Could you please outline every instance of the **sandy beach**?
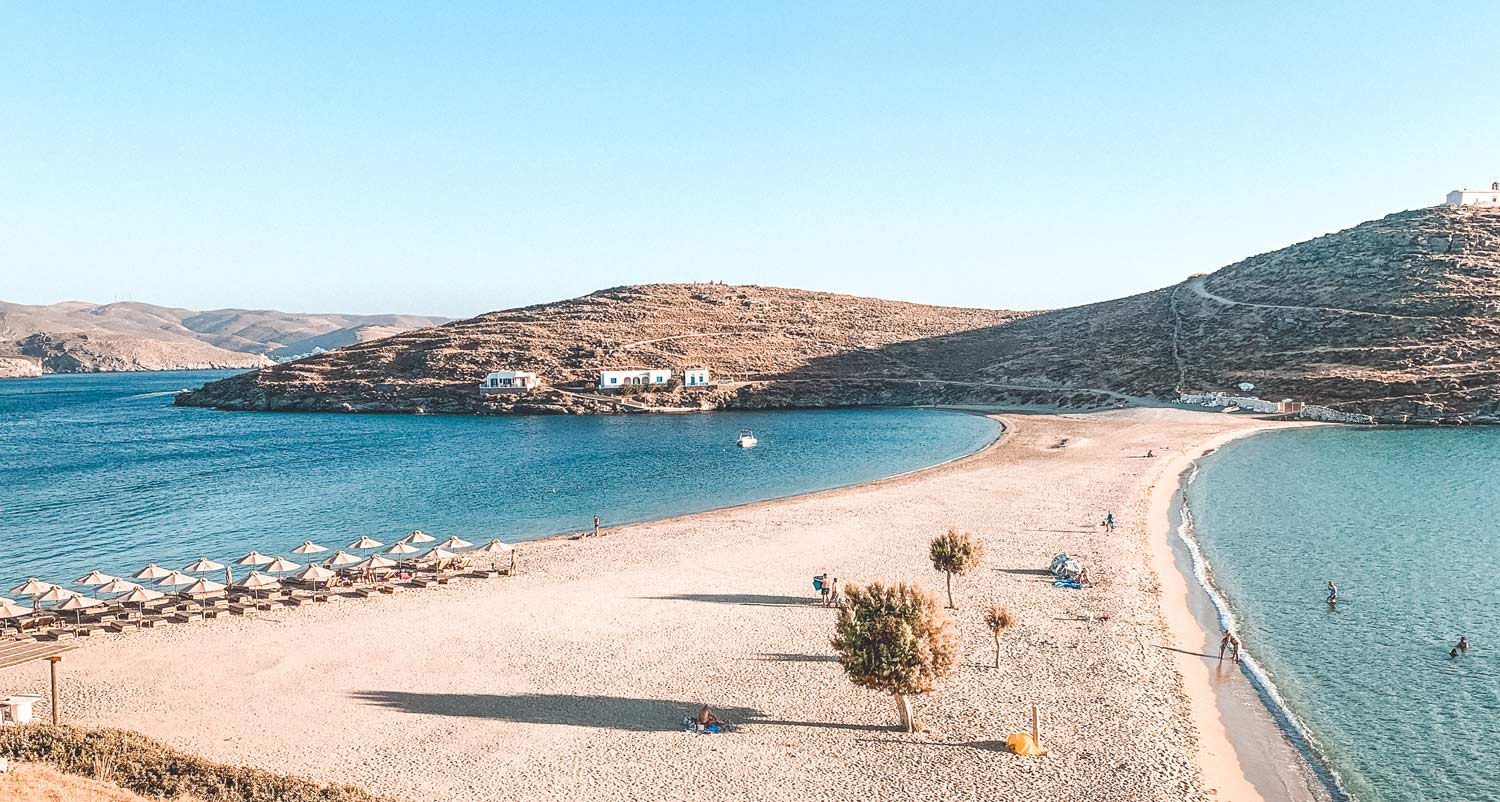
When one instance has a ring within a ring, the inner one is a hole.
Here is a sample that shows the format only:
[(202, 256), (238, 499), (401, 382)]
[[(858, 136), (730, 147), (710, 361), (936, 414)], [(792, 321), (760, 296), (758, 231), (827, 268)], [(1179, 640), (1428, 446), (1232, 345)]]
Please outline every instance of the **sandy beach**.
[[(525, 544), (518, 578), (456, 581), (449, 586), (96, 638), (65, 659), (64, 714), (73, 721), (135, 729), (213, 759), (353, 784), (413, 800), (630, 799), (948, 799), (1261, 800), (1269, 797), (1246, 777), (1214, 702), (1212, 671), (1186, 603), (1186, 583), (1172, 566), (1165, 513), (1181, 470), (1206, 449), (1235, 436), (1279, 425), (1246, 417), (1168, 409), (1130, 409), (1088, 414), (1004, 414), (1008, 435), (981, 453), (931, 470), (867, 485), (610, 530), (603, 537)], [(958, 674), (915, 706), (927, 734), (899, 734), (891, 700), (848, 683), (828, 647), (834, 614), (817, 603), (810, 577), (825, 570), (845, 581), (910, 579), (938, 591), (943, 579), (927, 563), (927, 541), (953, 526), (986, 540), (987, 563), (954, 583), (965, 659)], [(1040, 569), (1060, 550), (1082, 557), (1097, 585), (1085, 591), (1055, 590)], [(1000, 748), (1006, 734), (1025, 729), (1031, 702), (1041, 706), (1046, 758), (1019, 758)], [(1020, 625), (1005, 635), (997, 671), (981, 612), (991, 604), (1009, 605)], [(738, 727), (727, 735), (685, 734), (679, 723), (706, 702)], [(1112, 510), (1120, 527), (1108, 534), (1098, 524)]]

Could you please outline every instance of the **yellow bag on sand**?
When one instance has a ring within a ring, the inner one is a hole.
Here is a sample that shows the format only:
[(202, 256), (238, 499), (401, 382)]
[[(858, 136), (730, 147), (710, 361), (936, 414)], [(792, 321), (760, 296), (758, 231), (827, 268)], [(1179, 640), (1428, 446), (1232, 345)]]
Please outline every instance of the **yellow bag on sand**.
[(1016, 754), (1021, 755), (1034, 756), (1042, 753), (1029, 732), (1010, 734), (1005, 742), (1007, 748)]

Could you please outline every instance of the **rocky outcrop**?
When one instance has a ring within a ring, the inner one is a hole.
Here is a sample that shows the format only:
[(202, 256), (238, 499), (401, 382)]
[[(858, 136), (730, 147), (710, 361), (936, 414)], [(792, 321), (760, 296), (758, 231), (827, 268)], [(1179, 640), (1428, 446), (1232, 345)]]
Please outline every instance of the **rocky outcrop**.
[(36, 377), (44, 375), (40, 361), (27, 357), (18, 356), (0, 355), (0, 378), (25, 378)]
[(49, 334), (34, 334), (14, 344), (21, 354), (34, 359), (42, 371), (50, 373), (74, 373), (214, 369), (246, 369), (264, 367), (275, 363), (262, 355), (231, 352), (202, 343), (165, 343), (157, 340), (127, 337), (102, 337), (84, 334), (53, 335)]
[[(1041, 313), (954, 309), (772, 288), (707, 285), (655, 285), (615, 288), (568, 301), (499, 312), (367, 343), (214, 383), (179, 398), (177, 403), (227, 408), (326, 411), (412, 411), (496, 414), (904, 404), (1028, 404), (1081, 407), (1115, 404), (1128, 397), (1174, 401), (1183, 393), (1230, 391), (1247, 382), (1261, 399), (1297, 399), (1355, 419), (1429, 423), (1500, 423), (1500, 210), (1436, 207), (1397, 214), (1250, 259), (1166, 288), (1112, 301)], [(600, 367), (681, 367), (711, 367), (723, 383), (710, 390), (675, 390), (632, 397), (601, 396), (589, 388)], [(485, 372), (509, 368), (538, 371), (552, 387), (517, 400), (480, 396), (476, 386)]]

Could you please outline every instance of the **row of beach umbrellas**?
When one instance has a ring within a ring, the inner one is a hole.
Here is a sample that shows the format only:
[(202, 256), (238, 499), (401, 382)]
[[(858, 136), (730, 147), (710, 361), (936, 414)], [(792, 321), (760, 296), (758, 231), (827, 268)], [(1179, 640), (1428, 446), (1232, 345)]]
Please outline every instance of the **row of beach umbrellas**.
[[(377, 553), (362, 557), (349, 552), (382, 548), (385, 544), (363, 535), (319, 564), (302, 565), (280, 556), (269, 556), (253, 550), (232, 563), (251, 567), (251, 574), (234, 584), (230, 566), (201, 557), (180, 570), (166, 569), (152, 562), (131, 577), (153, 582), (159, 587), (174, 588), (185, 586), (179, 593), (191, 597), (204, 597), (226, 590), (230, 585), (256, 593), (276, 587), (283, 579), (272, 574), (290, 574), (290, 579), (319, 583), (336, 576), (335, 568), (350, 568), (356, 570), (393, 568), (399, 563)], [(0, 596), (0, 618), (13, 618), (36, 612), (42, 604), (51, 604), (50, 610), (75, 612), (81, 621), (82, 611), (106, 602), (54, 584), (32, 578), (11, 590), (12, 595), (32, 597), (32, 605), (28, 607)], [(114, 595), (110, 601), (144, 605), (164, 597), (165, 593), (128, 580), (94, 570), (72, 584), (90, 588), (92, 593)], [(402, 556), (423, 552), (412, 543), (434, 543), (420, 559), (441, 562), (457, 557), (455, 549), (469, 549), (473, 544), (454, 535), (441, 542), (418, 529), (386, 548), (384, 554)], [(496, 539), (465, 554), (514, 554), (514, 546)], [(328, 548), (308, 540), (290, 551), (298, 556), (328, 552)], [(220, 583), (190, 574), (224, 571), (226, 582)]]

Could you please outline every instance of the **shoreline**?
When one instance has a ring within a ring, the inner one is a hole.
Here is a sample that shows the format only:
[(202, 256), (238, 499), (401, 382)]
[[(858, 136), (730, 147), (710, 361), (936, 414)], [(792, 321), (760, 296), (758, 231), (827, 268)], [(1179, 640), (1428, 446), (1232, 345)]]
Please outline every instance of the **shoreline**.
[(1176, 668), (1188, 693), (1194, 721), (1200, 735), (1199, 762), (1205, 781), (1218, 790), (1220, 799), (1238, 802), (1328, 802), (1339, 797), (1336, 777), (1306, 743), (1298, 722), (1282, 720), (1289, 712), (1276, 709), (1274, 686), (1254, 668), (1253, 656), (1243, 665), (1228, 666), (1216, 657), (1220, 619), (1227, 611), (1206, 572), (1211, 570), (1186, 529), (1191, 527), (1191, 510), (1186, 506), (1185, 491), (1199, 469), (1199, 461), (1231, 442), (1267, 432), (1322, 424), (1266, 425), (1221, 433), (1178, 455), (1165, 466), (1150, 492), (1152, 563), (1162, 581), (1162, 612), (1174, 644)]
[[(1163, 648), (1168, 601), (1157, 588), (1171, 575), (1151, 569), (1159, 533), (1143, 514), (1171, 456), (1214, 438), (1287, 425), (1164, 408), (1047, 413), (968, 408), (997, 420), (1003, 429), (987, 446), (946, 462), (874, 481), (625, 526), (598, 538), (561, 535), (529, 542), (519, 575), (240, 618), (108, 636), (74, 654), (64, 675), (64, 710), (82, 722), (135, 729), (214, 760), (263, 766), (415, 799), (513, 799), (603, 793), (629, 784), (650, 798), (672, 799), (685, 780), (711, 793), (773, 799), (791, 789), (837, 789), (828, 799), (1002, 797), (1015, 799), (1195, 800), (1259, 799), (1225, 794), (1216, 767), (1206, 760), (1188, 679)], [(829, 617), (813, 599), (805, 578), (822, 569), (853, 582), (902, 579), (942, 589), (926, 559), (926, 538), (950, 527), (972, 530), (989, 542), (990, 561), (978, 574), (955, 582), (967, 661), (961, 671), (917, 706), (933, 735), (892, 733), (888, 699), (851, 686), (827, 651)], [(744, 727), (731, 738), (684, 739), (674, 723), (704, 700)], [(1096, 587), (1082, 593), (1055, 589), (1040, 570), (1058, 550), (1079, 556), (1096, 572)], [(1049, 759), (1019, 759), (997, 746), (1005, 733), (1024, 729), (1030, 703), (1041, 705)], [(992, 603), (1020, 611), (1022, 624), (1002, 642), (1001, 669), (992, 669), (980, 613)], [(445, 741), (429, 772), (403, 771), (414, 738)], [(1123, 519), (1120, 533), (1104, 536), (1096, 522), (1107, 508)], [(200, 674), (197, 663), (209, 658), (237, 668), (228, 676)], [(238, 715), (227, 719), (214, 712), (226, 693), (237, 698)], [(352, 726), (364, 734), (357, 745), (337, 737)], [(1149, 447), (1165, 459), (1140, 459)]]

